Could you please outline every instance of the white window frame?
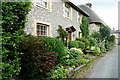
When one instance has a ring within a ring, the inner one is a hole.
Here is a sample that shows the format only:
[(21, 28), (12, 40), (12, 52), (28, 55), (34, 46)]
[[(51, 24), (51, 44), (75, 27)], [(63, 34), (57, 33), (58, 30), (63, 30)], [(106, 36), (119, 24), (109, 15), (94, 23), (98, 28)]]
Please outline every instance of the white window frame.
[(81, 21), (81, 16), (80, 12), (77, 12), (77, 22), (80, 23)]
[(67, 5), (69, 4), (64, 3), (64, 16), (70, 19), (71, 17), (71, 13), (72, 9), (71, 11), (71, 6)]
[[(36, 30), (37, 36), (44, 37), (48, 37), (49, 31), (48, 32), (49, 26), (50, 25), (43, 24), (41, 23), (37, 23)], [(46, 26), (46, 31), (44, 30), (42, 30), (39, 29), (39, 36), (38, 33), (38, 24), (42, 26), (39, 27), (44, 27), (44, 29), (45, 29)], [(43, 31), (44, 34), (45, 31), (46, 33), (46, 35), (43, 35), (41, 34), (42, 32), (40, 31)]]

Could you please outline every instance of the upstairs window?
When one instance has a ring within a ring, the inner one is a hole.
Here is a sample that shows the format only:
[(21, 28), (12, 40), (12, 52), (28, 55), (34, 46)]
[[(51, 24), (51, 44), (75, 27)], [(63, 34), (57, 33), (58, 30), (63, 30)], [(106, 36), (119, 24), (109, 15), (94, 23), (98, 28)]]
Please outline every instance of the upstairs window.
[(37, 1), (37, 5), (45, 8), (48, 8), (48, 0), (35, 0)]
[(70, 17), (70, 6), (65, 4), (65, 15), (66, 17)]
[(50, 26), (43, 24), (37, 23), (37, 36), (43, 37), (47, 37), (48, 35), (48, 27)]
[(79, 11), (78, 14), (77, 20), (80, 24), (81, 19)]

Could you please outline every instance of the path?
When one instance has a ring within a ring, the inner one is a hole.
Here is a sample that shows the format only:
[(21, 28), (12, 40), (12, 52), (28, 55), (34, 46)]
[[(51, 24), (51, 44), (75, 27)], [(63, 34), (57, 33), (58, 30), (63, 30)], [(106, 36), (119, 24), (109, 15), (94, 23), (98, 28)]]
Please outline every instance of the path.
[(87, 73), (86, 78), (118, 78), (118, 48), (120, 51), (120, 46), (118, 47), (119, 46), (115, 47), (112, 51), (108, 52), (107, 52), (106, 56), (103, 57), (94, 64), (92, 69)]

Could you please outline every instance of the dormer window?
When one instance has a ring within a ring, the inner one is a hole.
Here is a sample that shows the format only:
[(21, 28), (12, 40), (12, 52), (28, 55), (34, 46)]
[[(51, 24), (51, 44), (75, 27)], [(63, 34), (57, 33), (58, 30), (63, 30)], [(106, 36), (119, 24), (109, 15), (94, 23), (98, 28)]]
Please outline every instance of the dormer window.
[(78, 11), (77, 22), (80, 23), (81, 19), (80, 13)]
[(38, 6), (45, 7), (43, 8), (48, 8), (48, 0), (36, 0)]
[(66, 5), (65, 6), (65, 15), (66, 17), (70, 17), (70, 6)]

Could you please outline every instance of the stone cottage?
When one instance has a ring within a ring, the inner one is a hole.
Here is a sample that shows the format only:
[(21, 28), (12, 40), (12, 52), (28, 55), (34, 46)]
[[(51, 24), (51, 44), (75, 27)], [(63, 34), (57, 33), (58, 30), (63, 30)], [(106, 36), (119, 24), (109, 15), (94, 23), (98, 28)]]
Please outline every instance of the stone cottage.
[(55, 2), (54, 2), (50, 0), (33, 0), (32, 3), (32, 7), (30, 13), (29, 11), (28, 20), (30, 22), (27, 22), (27, 28), (24, 30), (28, 33), (26, 34), (31, 34), (35, 36), (51, 37), (55, 37), (59, 34), (57, 33), (58, 25), (64, 26), (63, 27), (65, 31), (66, 30), (69, 34), (69, 40), (75, 40), (76, 38), (81, 36), (81, 32), (80, 27), (79, 29), (81, 22), (83, 14), (85, 16), (90, 16), (85, 12), (84, 12), (74, 4), (71, 2), (67, 0), (68, 1), (58, 0)]
[(107, 26), (106, 25), (102, 20), (92, 9), (92, 4), (90, 3), (85, 4), (87, 5), (80, 5), (78, 6), (81, 10), (89, 15), (89, 17), (87, 17), (89, 21), (89, 34), (92, 34), (94, 32), (99, 32), (99, 29), (101, 25)]

